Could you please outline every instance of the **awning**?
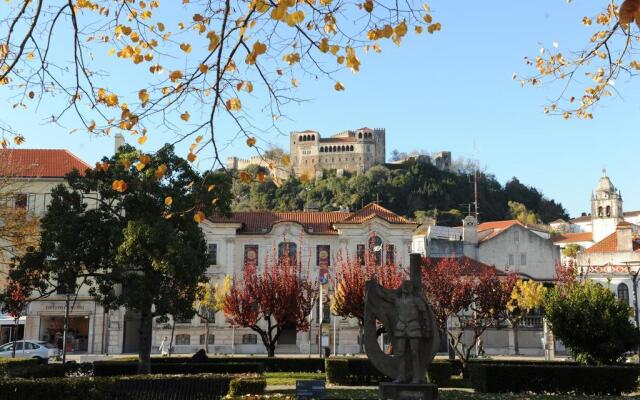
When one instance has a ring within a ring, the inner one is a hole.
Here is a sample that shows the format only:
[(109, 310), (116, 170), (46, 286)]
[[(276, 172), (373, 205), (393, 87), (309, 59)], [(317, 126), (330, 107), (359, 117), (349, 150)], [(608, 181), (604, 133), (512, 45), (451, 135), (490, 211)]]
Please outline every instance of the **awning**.
[[(0, 314), (0, 325), (12, 325), (12, 327), (15, 323), (15, 319), (12, 317), (8, 315), (4, 314)], [(24, 325), (26, 320), (26, 316), (23, 316), (19, 318), (18, 323), (20, 325)]]

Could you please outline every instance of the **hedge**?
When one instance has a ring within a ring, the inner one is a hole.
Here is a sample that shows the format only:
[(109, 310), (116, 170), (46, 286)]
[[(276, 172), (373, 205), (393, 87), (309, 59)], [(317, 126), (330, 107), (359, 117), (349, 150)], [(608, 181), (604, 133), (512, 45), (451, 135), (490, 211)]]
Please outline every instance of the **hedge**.
[[(327, 382), (334, 384), (349, 385), (370, 385), (390, 380), (377, 370), (367, 358), (344, 358), (340, 357), (336, 358), (332, 357), (325, 360), (325, 365)], [(432, 382), (441, 387), (448, 385), (450, 381), (452, 368), (450, 362), (435, 362), (428, 366), (427, 374)]]
[(263, 395), (265, 392), (267, 384), (265, 377), (259, 377), (255, 376), (253, 377), (241, 377), (235, 378), (231, 380), (228, 394), (231, 396), (254, 395)]
[[(230, 363), (191, 363), (185, 362), (165, 363), (157, 363), (151, 362), (151, 374), (187, 374), (210, 373), (261, 373), (264, 369), (263, 364), (258, 362)], [(96, 376), (106, 376), (137, 375), (138, 363), (131, 361), (96, 361), (93, 365), (93, 374)]]
[(19, 378), (42, 378), (63, 377), (73, 375), (93, 375), (93, 365), (90, 363), (67, 363), (65, 364), (41, 364), (29, 365), (22, 368), (15, 368), (8, 371), (5, 375), (6, 377)]
[(515, 392), (560, 393), (615, 395), (636, 390), (640, 369), (636, 366), (591, 366), (569, 365), (555, 365), (531, 363), (527, 365), (514, 363), (484, 363), (474, 362), (467, 365), (470, 376), (470, 382), (473, 388), (480, 392), (494, 393)]
[(34, 379), (36, 380), (9, 379), (0, 382), (0, 398), (15, 400), (115, 400), (162, 400), (189, 399), (200, 400), (219, 399), (227, 394), (232, 376), (204, 374), (187, 376), (166, 376), (142, 375), (130, 377), (101, 377), (97, 378), (89, 377)]
[[(325, 368), (324, 359), (316, 357), (279, 357), (251, 356), (244, 357), (226, 356), (217, 356), (201, 362), (222, 364), (231, 363), (263, 363), (265, 372), (324, 372)], [(192, 363), (196, 362), (190, 357), (153, 357), (151, 360), (152, 364), (177, 363)]]
[(0, 378), (5, 377), (9, 377), (22, 373), (30, 368), (37, 367), (39, 363), (39, 359), (29, 358), (0, 358)]

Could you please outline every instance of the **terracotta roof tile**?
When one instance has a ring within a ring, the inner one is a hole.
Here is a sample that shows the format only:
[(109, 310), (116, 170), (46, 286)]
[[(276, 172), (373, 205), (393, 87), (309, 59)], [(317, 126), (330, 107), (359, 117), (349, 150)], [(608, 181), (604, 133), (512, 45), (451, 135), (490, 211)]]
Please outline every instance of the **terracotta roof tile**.
[(480, 223), (477, 228), (479, 232), (491, 229), (500, 229), (500, 230), (508, 228), (514, 225), (524, 225), (517, 220), (503, 220), (499, 221), (492, 221)]
[(551, 238), (552, 242), (556, 244), (567, 243), (574, 243), (579, 242), (592, 241), (592, 232), (577, 232), (575, 233), (563, 233), (558, 235)]
[[(618, 250), (617, 232), (613, 232), (613, 233), (603, 239), (584, 251), (584, 253), (590, 254), (597, 253), (608, 253), (617, 252)], [(637, 251), (640, 250), (640, 244), (633, 238), (633, 251)]]
[(415, 223), (400, 216), (376, 204), (371, 203), (360, 210), (353, 212), (336, 211), (332, 212), (236, 212), (230, 217), (226, 217), (219, 214), (212, 215), (209, 220), (215, 223), (238, 223), (242, 225), (238, 232), (240, 234), (261, 234), (270, 232), (275, 224), (283, 222), (294, 222), (302, 225), (305, 231), (310, 234), (338, 234), (334, 224), (353, 224), (362, 223), (377, 216), (393, 224), (408, 224), (415, 225)]
[(0, 159), (8, 159), (12, 169), (11, 176), (19, 177), (38, 178), (63, 178), (67, 173), (71, 172), (74, 168), (82, 172), (91, 167), (83, 161), (67, 150), (59, 149), (0, 149)]

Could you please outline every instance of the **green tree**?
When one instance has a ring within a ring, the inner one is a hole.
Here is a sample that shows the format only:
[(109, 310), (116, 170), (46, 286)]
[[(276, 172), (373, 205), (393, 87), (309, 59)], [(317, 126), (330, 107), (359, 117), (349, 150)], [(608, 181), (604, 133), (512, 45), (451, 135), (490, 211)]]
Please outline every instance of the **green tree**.
[(578, 253), (581, 249), (580, 245), (573, 243), (569, 243), (571, 244), (567, 244), (562, 250), (562, 253), (565, 257), (575, 259)]
[(524, 204), (513, 201), (509, 201), (508, 206), (510, 211), (511, 217), (519, 221), (524, 224), (536, 224), (540, 222), (539, 218), (534, 212), (529, 210)]
[(74, 197), (81, 195), (85, 202), (96, 205), (78, 213), (78, 224), (84, 229), (92, 229), (91, 235), (75, 236), (77, 246), (85, 248), (87, 256), (83, 265), (94, 282), (91, 291), (109, 310), (122, 306), (139, 314), (141, 323), (139, 334), (139, 372), (148, 374), (151, 347), (152, 319), (157, 316), (172, 315), (188, 316), (194, 314), (193, 307), (198, 283), (203, 281), (207, 265), (206, 246), (203, 234), (198, 224), (204, 219), (204, 213), (217, 209), (225, 213), (229, 211), (230, 198), (226, 175), (209, 173), (202, 176), (192, 169), (187, 161), (175, 155), (172, 146), (166, 145), (152, 158), (128, 146), (123, 147), (114, 157), (106, 158), (92, 170), (87, 170), (84, 174), (72, 173), (67, 177), (69, 187), (66, 195)]
[(639, 339), (638, 331), (631, 321), (632, 311), (628, 305), (618, 300), (612, 292), (600, 284), (592, 281), (587, 280), (583, 282), (569, 282), (558, 286), (550, 291), (544, 302), (545, 313), (555, 335), (559, 339), (569, 348), (577, 360), (590, 364), (611, 364), (621, 361), (625, 352), (632, 350), (636, 347)]

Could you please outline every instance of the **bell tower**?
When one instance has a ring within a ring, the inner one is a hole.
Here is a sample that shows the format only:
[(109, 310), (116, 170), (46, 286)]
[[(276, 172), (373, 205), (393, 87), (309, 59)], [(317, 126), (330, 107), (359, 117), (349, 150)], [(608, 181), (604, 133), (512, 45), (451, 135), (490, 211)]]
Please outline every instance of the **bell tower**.
[(606, 169), (603, 169), (603, 174), (596, 189), (592, 194), (591, 202), (592, 204), (592, 225), (593, 241), (597, 242), (601, 240), (616, 231), (616, 227), (618, 223), (623, 221), (623, 203), (620, 191), (616, 189), (607, 175)]

